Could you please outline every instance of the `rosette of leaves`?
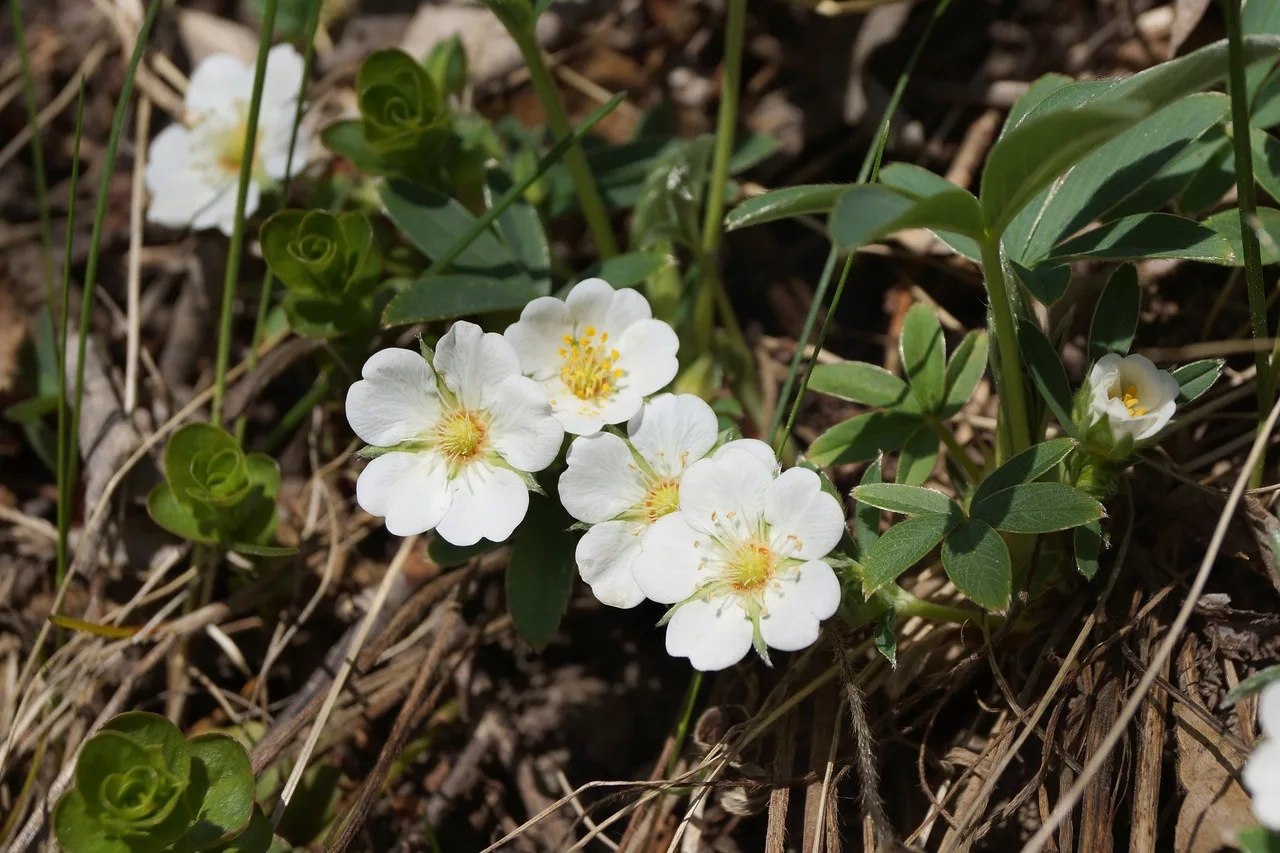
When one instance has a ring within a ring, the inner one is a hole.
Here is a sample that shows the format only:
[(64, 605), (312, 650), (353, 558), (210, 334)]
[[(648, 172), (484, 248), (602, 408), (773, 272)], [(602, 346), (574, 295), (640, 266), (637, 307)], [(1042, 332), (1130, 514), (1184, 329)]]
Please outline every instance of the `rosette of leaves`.
[(269, 456), (259, 453), (245, 454), (234, 437), (221, 428), (205, 423), (187, 424), (175, 432), (166, 445), (163, 462), (165, 481), (154, 488), (148, 498), (148, 511), (157, 524), (176, 535), (193, 542), (221, 545), (241, 552), (265, 555), (279, 555), (287, 550), (267, 546), (276, 526), (275, 501), (280, 479), (278, 465)]
[(210, 733), (188, 739), (165, 717), (145, 712), (130, 712), (115, 717), (85, 743), (77, 760), (72, 785), (54, 809), (53, 826), (58, 842), (67, 853), (150, 853), (154, 851), (197, 851), (220, 850), (265, 851), (271, 842), (270, 826), (255, 809), (253, 772), (244, 747), (228, 736)]
[(263, 223), (260, 234), (263, 255), (270, 269), (287, 290), (283, 305), (291, 326), (296, 332), (310, 337), (329, 338), (373, 326), (376, 315), (373, 294), (382, 267), (369, 220), (362, 213), (342, 213), (337, 215), (321, 210), (282, 210)]
[(876, 410), (856, 416), (833, 427), (811, 443), (808, 453), (810, 460), (821, 466), (867, 461), (886, 451), (898, 450), (897, 482), (916, 486), (925, 480), (937, 460), (942, 423), (956, 414), (969, 399), (983, 374), (987, 360), (988, 340), (985, 332), (974, 331), (965, 336), (948, 362), (943, 330), (932, 308), (918, 303), (907, 312), (900, 337), (900, 357), (905, 379), (871, 363), (855, 362), (815, 366), (808, 388), (819, 392), (872, 407)]

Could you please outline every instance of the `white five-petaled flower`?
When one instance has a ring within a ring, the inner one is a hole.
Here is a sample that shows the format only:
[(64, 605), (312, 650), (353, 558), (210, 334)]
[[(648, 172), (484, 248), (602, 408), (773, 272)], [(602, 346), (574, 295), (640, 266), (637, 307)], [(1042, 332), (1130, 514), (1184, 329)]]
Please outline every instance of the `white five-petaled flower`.
[(1280, 833), (1280, 682), (1273, 681), (1264, 688), (1259, 697), (1258, 716), (1264, 740), (1258, 744), (1243, 770), (1241, 781), (1251, 794), (1254, 813), (1261, 824), (1270, 830)]
[[(151, 142), (144, 179), (152, 198), (147, 212), (148, 221), (172, 227), (218, 228), (228, 235), (232, 232), (254, 75), (254, 68), (225, 53), (208, 57), (192, 73), (185, 97), (187, 124), (175, 123), (162, 130)], [(297, 98), (304, 72), (304, 60), (290, 44), (279, 44), (269, 51), (260, 106), (253, 168), (244, 213), (249, 216), (257, 209), (262, 186), (285, 177)], [(300, 137), (294, 151), (294, 165), (305, 162), (305, 145)]]
[(575, 286), (564, 300), (544, 296), (533, 300), (524, 307), (519, 320), (504, 332), (518, 354), (522, 371), (543, 386), (553, 410), (567, 432), (582, 435), (594, 433), (604, 425), (625, 422), (639, 410), (645, 397), (662, 389), (676, 376), (678, 340), (670, 325), (654, 318), (647, 300), (634, 289), (616, 290), (602, 279), (586, 279)]
[(644, 537), (634, 568), (634, 579), (647, 598), (676, 606), (668, 613), (666, 648), (671, 655), (687, 657), (698, 670), (719, 670), (738, 662), (753, 646), (767, 662), (766, 646), (791, 652), (811, 645), (817, 638), (821, 621), (835, 614), (842, 593), (839, 582), (826, 557), (837, 545), (846, 526), (840, 502), (823, 490), (817, 473), (796, 467), (779, 474), (776, 457), (764, 443), (749, 438), (726, 444), (710, 457), (692, 464), (681, 479), (678, 511), (658, 519)]
[(681, 477), (688, 466), (704, 457), (719, 440), (717, 418), (709, 405), (696, 396), (663, 394), (651, 399), (628, 423), (628, 440), (606, 431), (574, 439), (567, 455), (567, 468), (558, 482), (562, 505), (577, 520), (591, 525), (576, 547), (576, 559), (580, 574), (600, 602), (619, 608), (632, 608), (645, 599), (633, 576), (633, 565), (640, 552), (642, 538), (656, 521), (677, 510)]
[(1106, 354), (1095, 363), (1089, 374), (1089, 412), (1091, 420), (1096, 421), (1106, 414), (1114, 438), (1118, 441), (1125, 435), (1132, 436), (1135, 441), (1142, 441), (1152, 437), (1168, 423), (1175, 411), (1179, 387), (1177, 380), (1168, 372), (1160, 369), (1142, 355), (1134, 354), (1123, 357), (1115, 354)]
[(564, 434), (536, 383), (520, 374), (516, 354), (500, 334), (484, 332), (475, 324), (457, 321), (439, 341), (432, 364), (417, 352), (396, 348), (376, 352), (363, 366), (363, 380), (353, 383), (346, 398), (346, 414), (355, 433), (372, 447), (395, 448), (371, 460), (357, 480), (357, 501), (368, 513), (385, 518), (388, 531), (405, 537), (434, 529), (448, 542), (464, 547), (485, 538), (498, 542), (507, 539), (526, 514), (529, 500), (526, 474), (546, 468), (558, 454)]

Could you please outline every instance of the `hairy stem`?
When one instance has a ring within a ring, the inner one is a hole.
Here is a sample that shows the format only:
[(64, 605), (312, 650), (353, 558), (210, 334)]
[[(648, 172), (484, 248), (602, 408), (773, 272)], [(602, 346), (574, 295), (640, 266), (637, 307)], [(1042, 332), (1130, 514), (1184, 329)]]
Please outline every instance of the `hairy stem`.
[(998, 236), (989, 236), (982, 241), (981, 254), (984, 277), (990, 298), (992, 319), (997, 343), (1001, 380), (1000, 396), (1001, 440), (998, 455), (1000, 461), (1030, 447), (1031, 441), (1027, 418), (1027, 409), (1021, 356), (1014, 317), (1012, 297), (1005, 274)]

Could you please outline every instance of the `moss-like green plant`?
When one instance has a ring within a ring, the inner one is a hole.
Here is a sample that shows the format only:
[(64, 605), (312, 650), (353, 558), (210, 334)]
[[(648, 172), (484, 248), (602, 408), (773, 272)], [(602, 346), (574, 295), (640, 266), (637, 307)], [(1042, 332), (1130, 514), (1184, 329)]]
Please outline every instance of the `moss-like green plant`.
[(166, 718), (147, 712), (130, 712), (115, 717), (84, 744), (76, 765), (73, 785), (57, 804), (52, 821), (58, 842), (67, 853), (148, 853), (152, 851), (265, 850), (271, 841), (270, 831), (247, 833), (255, 816), (254, 781), (248, 756), (239, 742), (220, 734), (203, 734), (187, 740)]

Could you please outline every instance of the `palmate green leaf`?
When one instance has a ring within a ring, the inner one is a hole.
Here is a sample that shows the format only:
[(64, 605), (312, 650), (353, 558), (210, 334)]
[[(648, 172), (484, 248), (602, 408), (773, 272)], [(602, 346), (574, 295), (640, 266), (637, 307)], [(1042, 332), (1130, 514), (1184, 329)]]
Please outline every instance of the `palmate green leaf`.
[[(906, 195), (919, 198), (954, 191), (957, 186), (943, 177), (915, 164), (901, 162), (887, 165), (880, 170), (878, 180), (882, 184)], [(937, 237), (960, 255), (976, 263), (980, 263), (981, 249), (974, 237), (942, 229), (930, 229)]]
[(1070, 284), (1071, 270), (1068, 265), (1053, 265), (1046, 263), (1031, 269), (1024, 267), (1015, 261), (1010, 261), (1011, 265), (1018, 278), (1032, 295), (1046, 306), (1051, 306), (1064, 296)]
[(1213, 229), (1189, 219), (1166, 213), (1134, 214), (1099, 226), (1054, 248), (1049, 263), (1060, 263), (1073, 260), (1124, 260), (1148, 258), (1184, 259), (1229, 265), (1235, 263), (1237, 256), (1228, 240)]
[(1104, 510), (1098, 501), (1069, 485), (1049, 482), (1034, 482), (1020, 485), (987, 495), (980, 501), (974, 500), (970, 507), (971, 517), (981, 519), (999, 530), (1012, 533), (1045, 533), (1072, 528), (1101, 518)]
[(506, 577), (508, 607), (519, 635), (534, 648), (544, 648), (555, 632), (567, 606), (575, 575), (575, 538), (569, 529), (573, 521), (554, 500), (531, 494), (528, 514), (515, 536)]
[(889, 511), (909, 515), (931, 514), (938, 515), (949, 515), (961, 513), (960, 508), (947, 496), (935, 490), (918, 486), (893, 483), (868, 483), (854, 488), (853, 495), (855, 500)]
[(1004, 540), (989, 524), (977, 519), (969, 519), (952, 530), (944, 540), (941, 551), (942, 564), (948, 576), (960, 591), (977, 604), (989, 610), (1002, 611), (1009, 607), (1012, 583), (1012, 568), (1010, 554)]
[(968, 402), (981, 379), (987, 365), (989, 344), (987, 333), (981, 330), (973, 330), (966, 334), (948, 363), (946, 371), (946, 391), (942, 405), (937, 413), (940, 418), (946, 419), (954, 415)]
[(1088, 351), (1088, 360), (1093, 362), (1107, 354), (1126, 355), (1131, 347), (1140, 313), (1141, 295), (1136, 268), (1131, 264), (1124, 264), (1114, 271), (1097, 302), (1090, 327)]
[(770, 191), (746, 200), (729, 212), (725, 218), (725, 231), (731, 231), (780, 220), (807, 215), (821, 215), (829, 213), (837, 198), (853, 185), (849, 184), (816, 184), (792, 186)]
[(830, 217), (829, 227), (833, 241), (842, 248), (852, 250), (905, 229), (918, 228), (952, 231), (971, 237), (979, 236), (982, 229), (981, 209), (973, 196), (961, 188), (917, 198), (881, 185), (867, 184), (852, 187), (838, 199)]
[(919, 401), (923, 410), (932, 412), (938, 408), (945, 396), (946, 349), (944, 336), (935, 311), (924, 303), (917, 303), (910, 308), (905, 316), (899, 342), (899, 349), (904, 370), (913, 394)]
[(1033, 482), (1063, 461), (1076, 445), (1076, 440), (1069, 438), (1059, 438), (1040, 443), (1014, 456), (986, 477), (975, 491), (971, 503), (976, 506), (993, 495), (1018, 485)]
[(818, 437), (808, 448), (807, 457), (817, 465), (826, 466), (870, 460), (883, 452), (897, 449), (922, 421), (918, 416), (896, 412), (872, 412), (851, 418), (836, 425)]
[(867, 598), (892, 582), (932, 551), (948, 532), (964, 520), (961, 514), (930, 514), (918, 516), (901, 521), (889, 528), (868, 551), (864, 560), (864, 594)]
[(903, 380), (880, 366), (864, 362), (846, 362), (837, 364), (819, 364), (813, 368), (808, 387), (810, 390), (847, 400), (881, 408), (916, 410), (909, 388)]
[[(589, 268), (582, 273), (578, 280), (596, 277), (604, 279), (616, 288), (632, 287), (639, 284), (674, 262), (671, 256), (663, 252), (651, 251), (637, 251), (622, 254), (609, 258)], [(568, 285), (565, 294), (572, 285)]]
[(1170, 372), (1179, 385), (1178, 402), (1182, 404), (1190, 403), (1202, 395), (1212, 387), (1220, 377), (1224, 364), (1223, 359), (1203, 359), (1183, 365)]
[(932, 425), (924, 424), (906, 439), (899, 452), (897, 469), (895, 479), (897, 483), (915, 486), (924, 482), (934, 469), (939, 453), (939, 436)]
[[(872, 504), (858, 501), (855, 507), (852, 527), (854, 541), (858, 549), (858, 556), (861, 557), (867, 553), (879, 538), (880, 509)], [(877, 459), (867, 466), (859, 482), (860, 487), (868, 486), (882, 482), (881, 460)]]
[(173, 853), (193, 853), (230, 840), (248, 827), (253, 814), (255, 800), (254, 781), (251, 764), (243, 746), (226, 735), (210, 733), (191, 738), (188, 742), (191, 759), (190, 784), (187, 791), (188, 802), (196, 816), (191, 826), (173, 846)]
[(1087, 580), (1092, 580), (1096, 575), (1099, 568), (1099, 561), (1103, 544), (1103, 538), (1100, 522), (1092, 521), (1073, 529), (1073, 538), (1074, 561), (1078, 572)]
[(1072, 395), (1070, 385), (1058, 353), (1038, 326), (1026, 320), (1018, 325), (1018, 338), (1021, 345), (1025, 367), (1035, 387), (1064, 430), (1070, 434), (1074, 427), (1072, 416)]

